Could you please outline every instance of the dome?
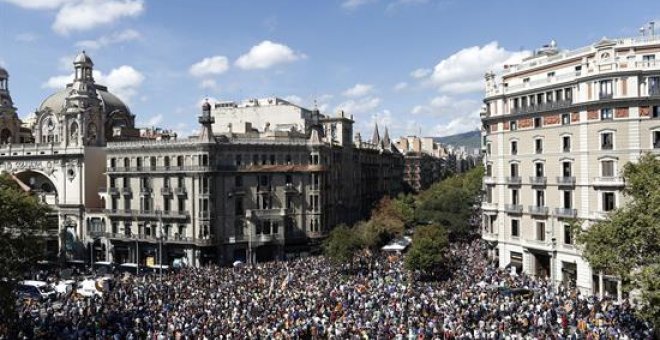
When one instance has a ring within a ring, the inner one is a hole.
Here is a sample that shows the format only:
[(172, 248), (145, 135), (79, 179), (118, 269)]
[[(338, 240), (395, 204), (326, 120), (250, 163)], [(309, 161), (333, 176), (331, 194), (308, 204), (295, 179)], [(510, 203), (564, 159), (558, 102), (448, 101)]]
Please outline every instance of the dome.
[[(123, 101), (113, 94), (107, 91), (107, 88), (98, 85), (94, 85), (101, 101), (103, 112), (106, 116), (113, 112), (118, 111), (124, 112), (130, 115), (130, 111), (128, 107)], [(58, 113), (64, 110), (66, 103), (66, 99), (74, 90), (69, 86), (66, 88), (55, 93), (46, 98), (39, 107), (38, 111), (41, 112), (48, 110), (54, 113)]]
[(74, 64), (78, 64), (83, 63), (93, 65), (93, 63), (91, 59), (85, 52), (86, 51), (83, 51), (77, 55), (74, 60)]

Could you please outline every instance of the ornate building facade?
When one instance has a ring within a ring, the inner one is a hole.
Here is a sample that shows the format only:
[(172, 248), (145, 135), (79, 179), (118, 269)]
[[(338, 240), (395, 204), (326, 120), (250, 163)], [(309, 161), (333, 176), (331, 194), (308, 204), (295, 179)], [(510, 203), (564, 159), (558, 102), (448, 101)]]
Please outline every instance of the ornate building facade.
[(502, 267), (510, 265), (529, 274), (549, 277), (555, 282), (571, 283), (587, 293), (620, 294), (620, 280), (592, 270), (575, 245), (569, 222), (575, 218), (583, 221), (583, 229), (606, 217), (608, 212), (626, 203), (622, 168), (628, 162), (635, 162), (643, 152), (659, 153), (660, 147), (660, 79), (660, 38), (654, 35), (634, 38), (610, 40), (605, 38), (591, 45), (572, 51), (559, 51), (554, 41), (520, 64), (508, 67), (500, 78), (487, 73), (485, 107), (482, 113), (486, 195), (482, 205), (483, 215), (483, 238), (491, 243), (493, 255)]
[(9, 94), (8, 73), (0, 68), (0, 169), (13, 174), (53, 208), (48, 247), (50, 257), (67, 260), (170, 265), (177, 264), (199, 265), (207, 262), (258, 261), (297, 255), (315, 250), (320, 240), (337, 224), (354, 222), (367, 216), (375, 202), (385, 195), (395, 195), (402, 190), (403, 156), (387, 138), (366, 142), (353, 132), (353, 119), (340, 112), (334, 117), (297, 106), (278, 98), (269, 98), (238, 103), (205, 103), (199, 117), (200, 133), (185, 140), (168, 131), (135, 129), (135, 117), (124, 103), (93, 79), (93, 61), (83, 52), (74, 59), (74, 81), (46, 99), (32, 117), (20, 122)]

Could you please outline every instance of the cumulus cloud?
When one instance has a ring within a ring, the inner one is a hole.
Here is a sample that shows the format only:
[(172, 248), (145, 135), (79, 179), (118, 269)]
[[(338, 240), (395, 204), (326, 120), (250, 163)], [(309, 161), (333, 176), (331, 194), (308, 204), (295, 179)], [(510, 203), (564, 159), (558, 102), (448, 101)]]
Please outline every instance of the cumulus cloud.
[(372, 92), (373, 88), (373, 86), (368, 84), (363, 84), (359, 83), (354, 86), (348, 89), (343, 92), (343, 95), (349, 97), (362, 97)]
[[(94, 70), (93, 75), (96, 82), (107, 86), (110, 92), (116, 95), (126, 102), (130, 102), (131, 100), (138, 92), (139, 87), (145, 79), (144, 75), (131, 66), (126, 65), (122, 65), (106, 74), (98, 70)], [(60, 89), (64, 88), (67, 84), (73, 82), (74, 74), (67, 75), (55, 76), (48, 79), (42, 86), (48, 88)]]
[(475, 92), (483, 90), (483, 76), (486, 71), (498, 71), (502, 69), (503, 65), (519, 63), (523, 58), (530, 55), (530, 51), (518, 51), (520, 52), (509, 51), (500, 46), (494, 41), (483, 46), (473, 46), (461, 50), (441, 61), (436, 65), (429, 77), (429, 81), (441, 91), (453, 93), (464, 93)]
[(396, 91), (401, 91), (407, 88), (408, 87), (408, 83), (406, 82), (400, 82), (396, 84), (393, 89)]
[(377, 0), (346, 0), (342, 2), (341, 7), (347, 10), (353, 10), (358, 8), (369, 3), (375, 2)]
[(73, 2), (73, 0), (1, 0), (27, 9), (55, 9), (67, 3)]
[(112, 23), (124, 17), (135, 17), (140, 15), (144, 10), (144, 4), (143, 0), (112, 0), (108, 1), (94, 0), (84, 0), (80, 1), (69, 1), (65, 2), (58, 12), (52, 26), (55, 31), (61, 34), (66, 34), (72, 31), (81, 31)]
[(290, 96), (285, 96), (283, 99), (294, 104), (298, 105), (302, 105), (303, 100), (302, 99), (302, 98), (296, 95), (288, 95)]
[(377, 97), (366, 97), (358, 99), (352, 99), (339, 104), (334, 111), (342, 110), (349, 114), (356, 114), (363, 113), (371, 111), (375, 109), (380, 105), (381, 99)]
[(208, 57), (192, 65), (189, 70), (190, 74), (196, 77), (202, 77), (214, 75), (219, 75), (225, 72), (229, 69), (229, 62), (227, 57), (223, 56), (215, 56), (211, 57)]
[(433, 129), (433, 135), (438, 137), (461, 133), (476, 130), (480, 125), (480, 119), (478, 111), (474, 111), (474, 112), (454, 118), (445, 124), (440, 124), (436, 125)]
[(247, 70), (260, 69), (266, 69), (279, 64), (290, 63), (307, 57), (304, 54), (294, 51), (289, 47), (285, 45), (265, 40), (251, 48), (249, 52), (240, 56), (236, 61), (235, 64), (239, 68)]
[(423, 68), (418, 68), (410, 73), (411, 77), (418, 79), (424, 78), (431, 74), (432, 70), (431, 69)]
[(85, 40), (77, 42), (76, 46), (84, 49), (95, 50), (109, 45), (137, 40), (141, 38), (141, 34), (137, 31), (132, 29), (128, 29), (119, 32), (115, 32), (109, 35), (102, 36), (95, 40)]
[(412, 108), (411, 113), (416, 115), (425, 114), (423, 115), (444, 116), (455, 117), (464, 115), (469, 112), (473, 112), (479, 109), (481, 104), (479, 100), (468, 98), (456, 98), (445, 95), (441, 95), (431, 99), (427, 105), (417, 105)]

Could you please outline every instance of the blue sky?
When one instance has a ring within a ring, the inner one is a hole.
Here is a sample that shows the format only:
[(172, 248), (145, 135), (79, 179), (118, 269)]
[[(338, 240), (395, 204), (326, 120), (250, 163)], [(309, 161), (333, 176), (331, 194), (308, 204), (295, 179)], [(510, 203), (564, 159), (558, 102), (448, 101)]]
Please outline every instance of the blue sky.
[(436, 0), (266, 0), (262, 1), (140, 0), (0, 0), (0, 64), (10, 72), (10, 90), (20, 116), (25, 117), (36, 109), (46, 96), (64, 85), (72, 73), (72, 57), (83, 48), (94, 59), (98, 82), (106, 85), (128, 103), (139, 125), (172, 128), (186, 136), (195, 129), (199, 103), (205, 97), (221, 100), (237, 100), (275, 95), (309, 107), (316, 101), (324, 113), (333, 114), (339, 107), (355, 116), (358, 130), (369, 135), (374, 120), (389, 127), (392, 137), (408, 134), (439, 136), (476, 129), (483, 90), (482, 75), (487, 70), (500, 71), (503, 64), (514, 62), (554, 38), (560, 47), (571, 49), (589, 44), (603, 37), (634, 36), (645, 22), (660, 18), (660, 1), (498, 1)]

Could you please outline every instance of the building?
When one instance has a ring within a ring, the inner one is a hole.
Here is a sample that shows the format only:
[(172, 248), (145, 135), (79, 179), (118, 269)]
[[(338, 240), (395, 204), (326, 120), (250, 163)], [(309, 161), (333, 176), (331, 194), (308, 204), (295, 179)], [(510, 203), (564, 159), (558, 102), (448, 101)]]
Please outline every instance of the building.
[(0, 170), (14, 174), (19, 181), (54, 208), (47, 246), (50, 260), (75, 261), (107, 261), (145, 265), (168, 264), (198, 265), (209, 262), (230, 263), (235, 260), (266, 260), (313, 251), (331, 228), (340, 223), (352, 223), (367, 216), (376, 202), (385, 195), (393, 196), (403, 190), (403, 156), (386, 137), (364, 142), (353, 130), (353, 119), (342, 112), (329, 116), (297, 106), (278, 98), (252, 100), (241, 103), (205, 103), (199, 118), (200, 134), (181, 140), (171, 131), (154, 128), (139, 129), (135, 127), (135, 117), (123, 102), (93, 80), (93, 61), (83, 51), (74, 60), (74, 81), (65, 88), (46, 98), (34, 115), (24, 121), (19, 120), (9, 93), (8, 73), (0, 67)]
[(447, 166), (448, 153), (444, 147), (434, 142), (432, 138), (428, 137), (407, 136), (399, 138), (395, 145), (404, 154), (405, 158), (404, 180), (409, 190), (416, 193), (426, 189), (432, 184), (442, 179), (450, 172)]
[(660, 61), (660, 36), (647, 35), (628, 39), (603, 39), (591, 45), (571, 51), (560, 51), (554, 42), (542, 48), (518, 65), (509, 65), (500, 76), (486, 73), (486, 95), (482, 112), (485, 177), (485, 198), (483, 202), (483, 236), (492, 246), (491, 254), (502, 267), (510, 265), (529, 274), (549, 277), (555, 282), (572, 283), (585, 293), (616, 294), (621, 292), (619, 281), (603, 273), (593, 271), (577, 249), (568, 222), (575, 217), (583, 221), (582, 228), (586, 228), (605, 217), (608, 211), (625, 204), (626, 198), (622, 193), (625, 184), (621, 176), (624, 164), (635, 161), (645, 152), (659, 153), (660, 146)]

